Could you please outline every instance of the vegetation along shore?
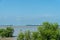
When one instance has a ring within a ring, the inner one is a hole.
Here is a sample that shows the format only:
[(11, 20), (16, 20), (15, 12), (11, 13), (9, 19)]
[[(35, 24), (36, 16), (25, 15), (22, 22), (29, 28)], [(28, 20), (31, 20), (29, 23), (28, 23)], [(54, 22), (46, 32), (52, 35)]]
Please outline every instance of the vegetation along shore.
[[(24, 32), (20, 31), (20, 33), (18, 35), (16, 40), (60, 40), (60, 31), (58, 23), (55, 23), (43, 22), (41, 27), (40, 25), (37, 29), (37, 31), (32, 32), (29, 30), (28, 30)], [(10, 27), (8, 27), (4, 29), (0, 28), (0, 40), (3, 40), (1, 39), (5, 40), (15, 40), (13, 38), (14, 28)], [(4, 39), (4, 38), (5, 38), (6, 39)]]

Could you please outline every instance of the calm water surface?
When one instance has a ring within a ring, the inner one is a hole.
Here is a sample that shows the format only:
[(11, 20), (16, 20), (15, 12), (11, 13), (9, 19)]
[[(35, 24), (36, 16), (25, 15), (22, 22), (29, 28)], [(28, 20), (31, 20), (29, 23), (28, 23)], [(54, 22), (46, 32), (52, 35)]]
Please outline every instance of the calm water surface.
[(15, 26), (14, 29), (14, 36), (17, 36), (21, 30), (22, 31), (25, 32), (25, 31), (30, 30), (32, 33), (32, 31), (36, 31), (38, 26)]

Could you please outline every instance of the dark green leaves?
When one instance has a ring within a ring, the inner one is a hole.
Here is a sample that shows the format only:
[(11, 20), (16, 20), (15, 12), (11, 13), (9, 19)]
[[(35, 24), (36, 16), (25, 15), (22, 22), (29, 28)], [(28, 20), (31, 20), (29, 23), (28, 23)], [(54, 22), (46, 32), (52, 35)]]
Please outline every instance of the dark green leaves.
[(8, 27), (5, 29), (0, 29), (0, 37), (13, 37), (13, 35), (14, 29), (12, 27)]

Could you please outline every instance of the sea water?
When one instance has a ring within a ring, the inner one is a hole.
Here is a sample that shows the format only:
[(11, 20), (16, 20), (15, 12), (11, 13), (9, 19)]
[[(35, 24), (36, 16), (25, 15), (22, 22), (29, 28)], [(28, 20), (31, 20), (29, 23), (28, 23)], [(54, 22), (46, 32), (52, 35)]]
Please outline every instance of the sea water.
[(20, 32), (20, 31), (24, 32), (30, 30), (32, 33), (32, 31), (36, 31), (37, 30), (37, 26), (15, 26), (14, 29), (14, 34), (12, 35), (17, 36)]

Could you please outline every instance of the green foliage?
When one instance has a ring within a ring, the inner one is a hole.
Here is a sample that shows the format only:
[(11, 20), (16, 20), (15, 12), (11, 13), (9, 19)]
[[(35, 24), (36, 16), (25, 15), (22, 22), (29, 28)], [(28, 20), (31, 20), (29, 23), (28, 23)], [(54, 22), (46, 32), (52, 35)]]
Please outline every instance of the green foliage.
[(6, 33), (6, 30), (4, 29), (0, 29), (0, 35), (1, 37), (5, 37)]
[(59, 36), (58, 28), (58, 24), (56, 23), (52, 24), (47, 22), (44, 22), (42, 26), (43, 27), (39, 27), (38, 30), (40, 33), (43, 39), (51, 40), (49, 39), (53, 40), (51, 38), (55, 39), (56, 40), (57, 40), (58, 34)]
[[(23, 40), (23, 39), (26, 40), (60, 40), (60, 36), (59, 27), (57, 23), (52, 23), (54, 24), (47, 22), (45, 22), (41, 25), (43, 26), (39, 26), (36, 32), (28, 32), (30, 31), (24, 32), (25, 35), (23, 36), (23, 34), (24, 33), (20, 34), (18, 38), (19, 38), (19, 40), (21, 39), (21, 37), (20, 39), (21, 35), (24, 37), (22, 37), (22, 40)], [(24, 38), (25, 38), (26, 39), (24, 39)]]
[(31, 33), (28, 29), (28, 31), (26, 31), (24, 36), (25, 38), (25, 40), (31, 40)]
[(8, 27), (5, 29), (0, 29), (0, 36), (3, 37), (12, 37), (13, 35), (14, 29), (12, 27)]
[(6, 30), (6, 37), (12, 37), (13, 35), (14, 29), (11, 27), (7, 27)]
[(24, 40), (24, 34), (25, 33), (21, 32), (20, 33), (18, 36), (17, 40)]
[(36, 32), (32, 32), (32, 40), (36, 40), (38, 36), (38, 33)]

